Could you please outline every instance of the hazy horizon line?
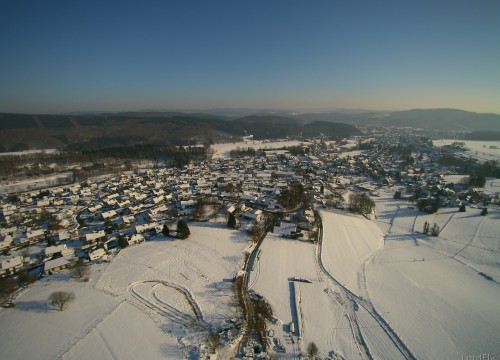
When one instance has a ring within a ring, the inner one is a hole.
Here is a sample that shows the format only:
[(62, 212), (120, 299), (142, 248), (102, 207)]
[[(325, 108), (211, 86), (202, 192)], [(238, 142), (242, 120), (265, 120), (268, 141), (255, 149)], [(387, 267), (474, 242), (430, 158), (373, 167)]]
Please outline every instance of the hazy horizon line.
[(170, 112), (193, 113), (198, 113), (224, 111), (269, 112), (288, 113), (291, 115), (297, 114), (339, 112), (345, 111), (356, 112), (372, 112), (376, 113), (393, 112), (420, 110), (455, 110), (481, 114), (491, 114), (500, 115), (500, 113), (489, 111), (481, 112), (449, 107), (417, 107), (401, 109), (380, 109), (358, 108), (343, 107), (299, 108), (295, 108), (243, 107), (202, 107), (198, 108), (154, 108), (111, 110), (79, 110), (56, 112), (23, 112), (1, 111), (1, 113), (8, 114), (41, 115), (70, 115), (99, 114), (115, 114), (120, 113), (135, 112), (139, 113), (144, 112)]

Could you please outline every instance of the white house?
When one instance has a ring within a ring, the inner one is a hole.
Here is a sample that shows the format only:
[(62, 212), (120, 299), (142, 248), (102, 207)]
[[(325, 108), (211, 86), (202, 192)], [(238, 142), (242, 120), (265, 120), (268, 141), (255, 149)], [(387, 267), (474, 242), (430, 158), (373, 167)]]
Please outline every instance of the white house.
[(38, 239), (44, 236), (44, 230), (42, 229), (39, 229), (28, 232), (27, 231), (26, 237), (28, 240), (29, 241), (33, 241)]
[(44, 263), (44, 275), (50, 275), (71, 267), (77, 263), (78, 259), (78, 258), (72, 256), (70, 257), (63, 257), (52, 260), (50, 260)]
[(97, 232), (86, 234), (85, 237), (86, 242), (91, 243), (101, 238), (104, 238), (106, 235), (104, 231), (105, 230), (102, 230)]
[(2, 251), (5, 249), (9, 248), (13, 242), (13, 240), (12, 236), (8, 234), (0, 241), (0, 251)]
[(136, 225), (135, 228), (136, 233), (138, 233), (139, 234), (149, 230), (154, 229), (157, 224), (153, 222), (154, 223), (149, 223), (141, 225)]
[(23, 257), (21, 256), (17, 256), (11, 258), (0, 261), (0, 275), (3, 275), (8, 273), (12, 273), (16, 270), (22, 267), (23, 263)]
[(100, 258), (106, 255), (106, 251), (102, 248), (98, 248), (88, 253), (89, 260), (92, 261)]
[(111, 210), (106, 212), (101, 213), (101, 215), (104, 221), (105, 220), (110, 219), (116, 216), (117, 216), (117, 214), (115, 210)]
[(130, 245), (137, 244), (144, 241), (144, 237), (140, 234), (133, 234), (130, 239), (127, 240), (128, 244)]
[(66, 256), (73, 255), (74, 253), (74, 249), (72, 248), (68, 248), (66, 244), (61, 244), (61, 245), (46, 247), (43, 251), (46, 257), (49, 258), (59, 253), (62, 256)]

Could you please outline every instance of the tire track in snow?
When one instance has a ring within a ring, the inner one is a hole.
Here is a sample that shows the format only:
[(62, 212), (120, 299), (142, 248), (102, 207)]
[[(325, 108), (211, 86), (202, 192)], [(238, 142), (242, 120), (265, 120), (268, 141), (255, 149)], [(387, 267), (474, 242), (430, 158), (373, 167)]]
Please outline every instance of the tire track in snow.
[(452, 213), (451, 217), (446, 221), (444, 226), (443, 227), (440, 231), (441, 234), (446, 228), (453, 218), (457, 213), (455, 212), (453, 213)]
[(478, 232), (482, 225), (485, 219), (485, 217), (482, 217), (479, 223), (470, 239), (469, 243), (466, 244), (466, 245), (451, 257), (455, 259), (461, 252), (462, 252), (471, 245), (476, 237)]
[[(191, 294), (187, 289), (176, 284), (161, 280), (148, 280), (144, 281), (140, 281), (130, 284), (127, 288), (127, 292), (149, 308), (179, 324), (185, 326), (189, 326), (196, 322), (200, 323), (204, 323), (203, 315), (201, 309)], [(173, 306), (165, 302), (156, 300), (155, 295), (151, 296), (153, 290), (155, 286), (160, 284), (172, 288), (180, 293), (188, 303), (193, 312), (193, 316), (186, 314)], [(152, 290), (151, 288), (148, 292), (148, 297), (144, 296), (134, 289), (137, 286), (146, 283), (155, 283)], [(154, 302), (160, 302), (158, 304)]]
[(58, 355), (56, 355), (56, 359), (61, 359), (70, 352), (72, 348), (73, 348), (81, 341), (87, 336), (93, 332), (96, 331), (97, 327), (113, 314), (122, 304), (126, 300), (122, 300), (120, 303), (109, 311), (103, 314), (102, 318), (97, 319), (92, 323), (88, 326), (87, 326), (85, 330), (73, 339), (71, 343)]
[(353, 324), (355, 325), (356, 331), (353, 335), (358, 337), (365, 350), (368, 357), (372, 360), (372, 356), (361, 331), (360, 325), (356, 319), (354, 306), (362, 306), (377, 322), (383, 331), (391, 340), (395, 347), (402, 355), (406, 359), (415, 360), (415, 358), (411, 352), (388, 323), (383, 318), (375, 309), (371, 301), (362, 298), (354, 294), (339, 282), (327, 271), (323, 263), (322, 258), (323, 225), (321, 219), (319, 240), (318, 245), (319, 249), (318, 254), (318, 260), (324, 273), (342, 292), (345, 297), (349, 299), (349, 306), (344, 306), (344, 307), (353, 319)]
[(254, 261), (252, 270), (251, 275), (251, 281), (248, 285), (248, 288), (249, 290), (253, 288), (257, 282), (259, 278), (260, 274), (260, 263), (259, 259), (256, 259), (256, 261)]

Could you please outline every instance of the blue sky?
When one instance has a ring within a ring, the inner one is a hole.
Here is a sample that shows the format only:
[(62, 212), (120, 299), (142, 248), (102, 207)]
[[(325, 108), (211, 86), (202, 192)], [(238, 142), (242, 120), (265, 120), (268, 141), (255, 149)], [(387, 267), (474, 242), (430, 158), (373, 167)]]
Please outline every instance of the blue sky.
[(340, 1), (333, 0), (201, 1), (59, 1), (17, 0), (0, 2), (0, 112), (50, 113), (71, 111), (163, 109), (196, 109), (228, 107), (291, 109), (361, 108), (368, 109), (400, 109), (450, 107), (482, 112), (500, 113), (500, 0)]

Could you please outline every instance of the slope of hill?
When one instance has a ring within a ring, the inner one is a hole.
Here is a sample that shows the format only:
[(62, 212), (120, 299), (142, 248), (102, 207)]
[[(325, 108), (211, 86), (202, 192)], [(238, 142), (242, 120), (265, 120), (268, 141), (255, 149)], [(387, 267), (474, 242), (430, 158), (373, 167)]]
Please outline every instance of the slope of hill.
[(484, 113), (477, 113), (454, 109), (415, 109), (413, 110), (394, 112), (390, 113), (389, 116), (383, 118), (382, 124), (386, 126), (403, 126), (420, 127), (428, 129), (443, 130), (460, 130), (464, 131), (485, 130), (500, 130), (500, 115)]
[(500, 115), (496, 114), (471, 112), (455, 109), (415, 109), (403, 111), (373, 112), (368, 111), (350, 112), (342, 111), (326, 113), (311, 113), (299, 114), (296, 117), (305, 121), (320, 121), (339, 122), (364, 126), (384, 127), (389, 126), (405, 127), (424, 128), (430, 130), (455, 131), (500, 131)]
[(293, 138), (301, 135), (312, 136), (323, 134), (333, 136), (346, 136), (358, 134), (358, 130), (352, 125), (328, 123), (318, 123), (306, 124), (302, 121), (294, 118), (269, 115), (261, 116), (248, 116), (232, 120), (225, 117), (206, 114), (186, 114), (175, 112), (129, 112), (125, 113), (78, 115), (40, 115), (0, 114), (0, 148), (4, 150), (39, 148), (58, 148), (70, 145), (82, 145), (86, 148), (95, 147), (141, 144), (165, 144), (182, 145), (220, 141), (231, 141), (252, 133), (255, 139)]

